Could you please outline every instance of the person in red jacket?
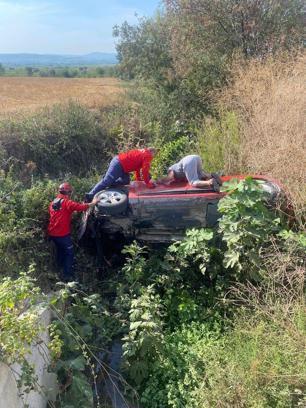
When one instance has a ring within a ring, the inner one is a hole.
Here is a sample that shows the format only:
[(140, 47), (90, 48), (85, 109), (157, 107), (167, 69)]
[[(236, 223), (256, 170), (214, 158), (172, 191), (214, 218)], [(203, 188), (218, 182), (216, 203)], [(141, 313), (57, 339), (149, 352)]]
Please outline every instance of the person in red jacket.
[(49, 214), (50, 216), (48, 228), (48, 234), (50, 238), (55, 244), (57, 252), (57, 260), (59, 268), (63, 269), (63, 277), (64, 281), (70, 281), (74, 279), (74, 275), (72, 269), (73, 260), (74, 256), (73, 245), (71, 238), (71, 217), (74, 211), (79, 212), (85, 211), (90, 207), (94, 207), (99, 200), (97, 199), (93, 200), (92, 203), (78, 203), (70, 199), (72, 188), (70, 184), (64, 181), (59, 187), (59, 193), (49, 206)]
[(135, 172), (135, 177), (137, 181), (143, 180), (146, 184), (148, 188), (153, 188), (156, 186), (150, 180), (150, 174), (149, 174), (151, 162), (155, 154), (155, 149), (150, 147), (151, 148), (138, 149), (132, 150), (119, 154), (113, 158), (104, 177), (94, 186), (90, 192), (85, 194), (86, 201), (90, 202), (96, 193), (108, 187), (120, 185), (125, 185), (130, 183), (130, 172)]

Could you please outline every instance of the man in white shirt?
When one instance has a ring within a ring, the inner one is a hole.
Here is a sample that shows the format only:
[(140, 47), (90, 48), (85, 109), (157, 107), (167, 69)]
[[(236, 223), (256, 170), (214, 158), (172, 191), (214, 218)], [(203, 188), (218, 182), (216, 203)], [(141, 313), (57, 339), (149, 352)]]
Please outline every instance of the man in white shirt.
[(220, 177), (217, 175), (204, 172), (201, 157), (198, 155), (188, 155), (183, 157), (180, 161), (169, 167), (167, 176), (159, 180), (159, 183), (169, 183), (175, 180), (187, 180), (189, 183), (191, 185), (198, 188), (206, 188), (210, 187), (219, 192), (220, 186), (222, 183)]

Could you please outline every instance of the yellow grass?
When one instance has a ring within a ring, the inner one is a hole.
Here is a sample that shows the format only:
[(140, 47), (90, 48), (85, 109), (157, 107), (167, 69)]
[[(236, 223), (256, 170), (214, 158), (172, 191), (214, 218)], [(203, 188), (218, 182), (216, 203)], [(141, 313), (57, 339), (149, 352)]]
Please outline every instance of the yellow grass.
[(227, 90), (224, 96), (225, 104), (239, 113), (241, 125), (241, 151), (240, 158), (244, 168), (248, 168), (250, 172), (270, 175), (283, 182), (291, 194), (301, 213), (305, 210), (306, 194), (306, 53), (295, 57), (280, 57), (263, 63), (259, 61), (252, 61), (248, 66), (235, 66), (235, 77), (232, 85)]
[(49, 78), (27, 77), (0, 77), (0, 114), (13, 113), (19, 111), (33, 111), (39, 108), (52, 105), (58, 103), (64, 103), (72, 100), (83, 104), (90, 108), (101, 108), (112, 105), (117, 102), (124, 91), (121, 81), (115, 78)]

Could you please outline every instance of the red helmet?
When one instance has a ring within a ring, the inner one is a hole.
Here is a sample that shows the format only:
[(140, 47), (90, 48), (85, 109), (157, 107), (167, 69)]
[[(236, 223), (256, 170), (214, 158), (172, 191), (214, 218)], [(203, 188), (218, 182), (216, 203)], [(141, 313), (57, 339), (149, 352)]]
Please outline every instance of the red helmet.
[(70, 184), (66, 182), (65, 182), (61, 184), (60, 184), (59, 188), (59, 192), (63, 194), (70, 194), (72, 191), (73, 190)]

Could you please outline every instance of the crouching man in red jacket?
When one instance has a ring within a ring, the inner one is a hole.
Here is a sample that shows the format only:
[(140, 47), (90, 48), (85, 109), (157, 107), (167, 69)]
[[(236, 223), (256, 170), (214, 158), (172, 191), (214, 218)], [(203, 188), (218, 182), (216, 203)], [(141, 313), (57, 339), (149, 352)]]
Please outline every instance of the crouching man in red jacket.
[(55, 243), (57, 252), (57, 262), (60, 269), (63, 269), (63, 279), (65, 282), (74, 280), (74, 274), (72, 268), (74, 255), (73, 244), (71, 238), (71, 217), (73, 212), (81, 212), (85, 211), (90, 207), (94, 207), (99, 200), (97, 199), (93, 200), (92, 203), (78, 203), (71, 200), (70, 197), (72, 192), (72, 188), (70, 184), (64, 181), (59, 187), (59, 193), (54, 200), (50, 203), (49, 210), (50, 220), (49, 218), (48, 233), (51, 240)]
[(135, 172), (135, 177), (137, 181), (143, 180), (146, 184), (148, 188), (153, 188), (156, 186), (150, 180), (150, 165), (156, 151), (154, 148), (148, 148), (131, 150), (125, 153), (121, 153), (113, 158), (104, 177), (94, 186), (90, 192), (85, 194), (86, 201), (90, 202), (96, 193), (108, 187), (120, 185), (125, 185), (130, 183), (130, 172)]

